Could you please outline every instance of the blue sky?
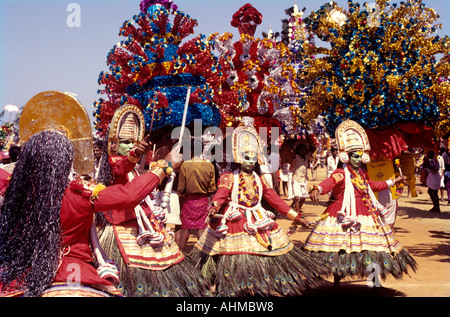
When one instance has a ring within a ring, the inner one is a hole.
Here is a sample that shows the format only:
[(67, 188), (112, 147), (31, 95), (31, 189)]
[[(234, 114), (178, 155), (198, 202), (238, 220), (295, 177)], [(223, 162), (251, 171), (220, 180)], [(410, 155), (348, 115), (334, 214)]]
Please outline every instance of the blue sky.
[[(107, 70), (106, 57), (112, 46), (124, 38), (118, 37), (118, 32), (123, 22), (130, 19), (139, 12), (139, 0), (74, 0), (70, 1), (58, 0), (0, 0), (0, 111), (7, 103), (20, 107), (26, 104), (28, 100), (41, 91), (50, 90), (68, 91), (75, 94), (91, 116), (93, 110), (92, 103), (100, 97), (97, 93), (99, 87), (97, 81), (99, 72)], [(238, 31), (229, 24), (233, 15), (244, 3), (250, 3), (263, 14), (263, 23), (257, 27), (256, 36), (260, 37), (263, 31), (268, 31), (270, 24), (274, 32), (281, 31), (281, 20), (287, 17), (283, 11), (292, 6), (296, 0), (208, 0), (179, 0), (175, 2), (180, 10), (190, 15), (199, 22), (194, 35), (230, 32), (234, 34), (234, 39), (238, 38)], [(425, 5), (434, 9), (440, 16), (438, 23), (442, 23), (442, 30), (436, 34), (442, 35), (450, 35), (450, 5), (448, 0), (424, 0)], [(78, 3), (80, 11), (80, 27), (69, 27), (66, 20), (73, 11), (67, 9), (70, 3)], [(298, 9), (306, 8), (305, 16), (327, 1), (309, 0), (297, 0)], [(336, 1), (342, 8), (347, 8), (347, 0)], [(376, 0), (367, 0), (368, 4)], [(353, 0), (362, 4), (363, 1)]]

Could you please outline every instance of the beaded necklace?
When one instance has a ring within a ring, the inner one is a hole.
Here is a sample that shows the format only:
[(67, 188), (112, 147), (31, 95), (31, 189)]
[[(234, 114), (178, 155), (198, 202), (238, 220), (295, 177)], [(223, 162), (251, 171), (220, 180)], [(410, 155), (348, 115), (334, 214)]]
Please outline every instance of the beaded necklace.
[(246, 181), (244, 176), (242, 172), (239, 175), (239, 184), (238, 199), (239, 203), (244, 205), (247, 207), (252, 207), (256, 205), (258, 203), (259, 199), (259, 188), (257, 185), (255, 177), (252, 177), (253, 179), (252, 185), (255, 190), (255, 194), (251, 196), (248, 190)]
[(352, 169), (349, 169), (351, 172), (352, 177), (351, 180), (354, 186), (361, 192), (366, 192), (367, 188), (366, 184), (366, 180), (364, 176)]
[(358, 169), (358, 173), (352, 169), (350, 169), (352, 177), (351, 181), (356, 189), (357, 188), (362, 195), (362, 200), (368, 211), (369, 211), (372, 218), (373, 219), (376, 226), (379, 227), (380, 221), (378, 217), (377, 216), (375, 205), (373, 203), (368, 191), (368, 182), (363, 173), (362, 170)]

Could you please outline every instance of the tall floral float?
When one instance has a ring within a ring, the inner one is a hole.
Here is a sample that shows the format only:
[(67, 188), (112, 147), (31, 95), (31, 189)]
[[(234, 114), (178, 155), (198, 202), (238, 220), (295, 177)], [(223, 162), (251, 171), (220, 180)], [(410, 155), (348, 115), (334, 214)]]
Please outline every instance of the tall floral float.
[(310, 47), (314, 47), (315, 39), (313, 35), (307, 28), (303, 18), (304, 12), (306, 8), (299, 10), (296, 1), (293, 6), (284, 11), (290, 18), (282, 20), (282, 42), (287, 45), (292, 66), (297, 75), (295, 79), (301, 93), (283, 99), (284, 108), (295, 109), (298, 113), (297, 117), (300, 122), (286, 137), (287, 141), (282, 148), (283, 153), (283, 157), (292, 157), (292, 150), (296, 144), (295, 139), (300, 139), (312, 148), (312, 152), (317, 148), (317, 151), (313, 154), (316, 159), (329, 148), (331, 139), (324, 126), (323, 117), (320, 115), (312, 120), (303, 120), (304, 113), (307, 113), (306, 106), (306, 102), (312, 90), (312, 84), (304, 80), (301, 75), (302, 69), (307, 68), (315, 58)]
[[(440, 15), (419, 0), (402, 2), (398, 5), (386, 0), (377, 0), (375, 7), (369, 7), (366, 3), (362, 5), (348, 0), (348, 11), (340, 7), (334, 2), (327, 3), (305, 19), (308, 30), (330, 46), (310, 46), (311, 54), (319, 54), (323, 56), (312, 61), (309, 66), (301, 70), (301, 76), (304, 80), (312, 83), (312, 93), (306, 104), (305, 120), (312, 120), (319, 115), (323, 115), (327, 129), (332, 133), (340, 123), (347, 119), (355, 120), (364, 127), (370, 139), (372, 160), (386, 160), (390, 165), (397, 156), (410, 163), (413, 158), (408, 153), (408, 148), (421, 147), (427, 149), (434, 149), (436, 136), (441, 136), (449, 116), (449, 105), (450, 87), (447, 82), (440, 80), (448, 77), (450, 68), (448, 62), (449, 40), (446, 35), (443, 39), (434, 33), (441, 27), (436, 22)], [(413, 169), (407, 172), (410, 182), (414, 186), (414, 174)], [(438, 61), (439, 54), (444, 54), (443, 58)], [(382, 177), (391, 177), (387, 174)]]
[(202, 119), (202, 126), (219, 126), (221, 118), (216, 102), (214, 93), (223, 75), (218, 59), (213, 53), (214, 43), (201, 34), (187, 41), (187, 37), (194, 33), (194, 29), (199, 23), (189, 15), (179, 10), (171, 0), (145, 0), (140, 3), (140, 12), (130, 20), (125, 21), (119, 31), (119, 35), (125, 38), (112, 48), (107, 57), (108, 71), (102, 71), (99, 75), (98, 84), (105, 86), (97, 92), (102, 95), (94, 104), (95, 127), (101, 136), (105, 135), (115, 111), (124, 104), (132, 104), (137, 106), (143, 111), (147, 131), (181, 126), (187, 94), (190, 87), (189, 104), (186, 119), (186, 127), (196, 119)]
[(239, 29), (240, 37), (238, 41), (234, 41), (232, 33), (216, 34), (211, 35), (210, 39), (216, 43), (216, 47), (221, 57), (222, 69), (224, 73), (224, 80), (221, 84), (221, 92), (227, 96), (227, 101), (222, 103), (220, 108), (222, 116), (222, 128), (239, 126), (243, 118), (248, 117), (252, 118), (253, 124), (258, 131), (262, 128), (267, 128), (269, 137), (273, 128), (278, 128), (282, 133), (296, 128), (299, 123), (298, 111), (293, 108), (283, 108), (282, 100), (287, 96), (299, 95), (300, 91), (295, 81), (295, 72), (290, 62), (288, 48), (283, 44), (267, 38), (254, 38), (256, 28), (262, 21), (262, 14), (248, 2), (238, 10), (232, 17), (231, 25)]

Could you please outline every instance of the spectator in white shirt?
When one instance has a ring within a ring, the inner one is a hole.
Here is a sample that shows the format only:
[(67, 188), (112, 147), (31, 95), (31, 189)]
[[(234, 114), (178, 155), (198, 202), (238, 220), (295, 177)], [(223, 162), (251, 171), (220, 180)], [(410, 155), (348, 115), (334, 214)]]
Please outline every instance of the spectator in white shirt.
[(339, 162), (338, 151), (337, 149), (332, 147), (330, 151), (331, 152), (329, 156), (327, 158), (327, 178), (329, 178), (335, 169), (336, 169)]

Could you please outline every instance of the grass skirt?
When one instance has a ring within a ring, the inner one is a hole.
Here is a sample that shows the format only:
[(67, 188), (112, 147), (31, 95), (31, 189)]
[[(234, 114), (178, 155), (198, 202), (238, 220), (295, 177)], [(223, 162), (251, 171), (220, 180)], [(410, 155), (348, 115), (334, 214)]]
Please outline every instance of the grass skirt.
[(211, 256), (194, 247), (190, 255), (196, 266), (202, 273), (208, 282), (215, 285), (215, 295), (220, 297), (273, 296), (298, 296), (308, 289), (318, 286), (322, 272), (322, 267), (314, 260), (308, 256), (299, 248), (295, 247), (290, 251), (281, 255), (273, 256), (265, 256), (250, 254), (223, 254)]
[(372, 273), (373, 271), (378, 273), (383, 280), (390, 274), (396, 278), (401, 278), (403, 274), (408, 273), (408, 267), (415, 271), (418, 266), (410, 254), (404, 248), (396, 237), (394, 230), (377, 216), (358, 215), (357, 219), (361, 226), (359, 230), (355, 231), (345, 228), (338, 222), (337, 217), (329, 216), (317, 224), (308, 237), (303, 247), (306, 252), (315, 259), (326, 264), (327, 273), (343, 278), (348, 276), (363, 277)]
[(102, 247), (108, 257), (115, 260), (119, 271), (120, 284), (117, 287), (125, 297), (199, 297), (210, 296), (209, 287), (205, 280), (200, 276), (200, 272), (196, 269), (188, 257), (179, 263), (173, 265), (163, 270), (152, 270), (126, 265), (119, 249), (113, 230), (111, 230), (110, 225), (106, 225), (106, 227), (98, 234), (102, 236)]
[(408, 266), (415, 272), (417, 268), (417, 263), (404, 248), (398, 254), (392, 255), (386, 252), (372, 251), (365, 250), (360, 252), (354, 252), (348, 253), (342, 250), (338, 252), (310, 251), (306, 251), (313, 259), (325, 263), (325, 269), (328, 276), (332, 274), (341, 278), (350, 277), (365, 277), (372, 273), (376, 273), (384, 280), (389, 274), (398, 279), (402, 278), (403, 274), (408, 274)]

